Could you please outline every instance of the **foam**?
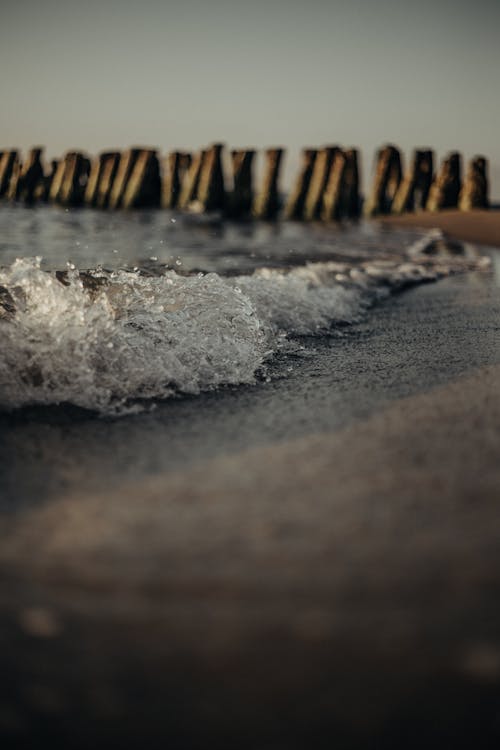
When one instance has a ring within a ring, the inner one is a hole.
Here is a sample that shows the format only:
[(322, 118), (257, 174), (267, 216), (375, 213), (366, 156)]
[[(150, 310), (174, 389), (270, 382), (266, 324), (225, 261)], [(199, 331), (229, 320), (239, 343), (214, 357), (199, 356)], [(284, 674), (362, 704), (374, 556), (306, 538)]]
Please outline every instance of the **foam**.
[[(105, 272), (98, 269), (86, 273), (86, 284), (75, 267), (69, 267), (64, 283), (55, 274), (40, 269), (40, 259), (19, 259), (0, 272), (0, 286), (8, 290), (15, 312), (0, 318), (0, 409), (8, 410), (34, 404), (54, 404), (69, 403), (107, 415), (121, 415), (144, 407), (145, 403), (180, 393), (195, 394), (225, 385), (252, 384), (271, 357), (291, 344), (294, 337), (324, 334), (340, 325), (356, 323), (370, 305), (407, 285), (432, 280), (465, 266), (461, 258), (447, 264), (411, 251), (399, 260), (358, 264), (312, 263), (288, 271), (263, 268), (252, 274), (226, 278), (216, 273), (181, 276), (171, 270), (153, 277), (127, 271)], [(95, 281), (88, 290), (88, 279)]]

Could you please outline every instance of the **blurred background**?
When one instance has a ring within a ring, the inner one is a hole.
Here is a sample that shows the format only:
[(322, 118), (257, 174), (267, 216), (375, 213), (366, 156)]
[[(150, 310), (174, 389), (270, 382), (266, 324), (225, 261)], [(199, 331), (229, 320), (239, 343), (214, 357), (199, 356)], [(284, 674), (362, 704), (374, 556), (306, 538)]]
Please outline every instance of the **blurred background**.
[(432, 146), (440, 159), (450, 149), (461, 150), (466, 158), (481, 152), (491, 159), (492, 199), (500, 200), (500, 101), (498, 90), (500, 3), (496, 0), (422, 0), (408, 3), (397, 0), (257, 0), (184, 0), (180, 2), (117, 0), (3, 0), (0, 12), (0, 61), (2, 72), (0, 146), (25, 148), (38, 143), (46, 145), (48, 158), (74, 147), (92, 152), (138, 144), (166, 149), (191, 149), (218, 139), (233, 147), (279, 145), (288, 147), (283, 187), (290, 185), (300, 147), (333, 143), (358, 146), (362, 149), (365, 181), (370, 173), (375, 149), (384, 142), (395, 142), (407, 153), (416, 146)]

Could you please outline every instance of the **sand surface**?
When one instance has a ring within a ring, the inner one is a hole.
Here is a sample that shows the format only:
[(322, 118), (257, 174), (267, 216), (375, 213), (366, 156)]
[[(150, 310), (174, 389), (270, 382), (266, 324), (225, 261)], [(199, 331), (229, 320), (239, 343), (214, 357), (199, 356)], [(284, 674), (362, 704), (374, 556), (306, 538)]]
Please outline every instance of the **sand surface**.
[[(134, 484), (129, 482), (103, 494), (77, 494), (59, 499), (12, 522), (15, 533), (2, 544), (1, 560), (21, 561), (40, 578), (47, 573), (62, 581), (77, 577), (81, 582), (114, 584), (116, 577), (125, 578), (130, 588), (151, 576), (151, 563), (156, 567), (156, 583), (182, 585), (184, 581), (203, 587), (213, 577), (220, 587), (274, 585), (273, 564), (281, 569), (278, 586), (293, 589), (308, 586), (310, 593), (345, 576), (344, 586), (353, 584), (350, 574), (354, 565), (364, 570), (364, 585), (373, 581), (383, 589), (406, 576), (405, 568), (411, 564), (413, 575), (440, 567), (441, 582), (428, 577), (427, 584), (444, 596), (454, 575), (470, 582), (490, 569), (500, 529), (498, 508), (500, 481), (500, 366), (481, 369), (473, 375), (418, 396), (402, 399), (369, 419), (332, 435), (324, 434), (247, 451), (202, 463), (187, 472), (173, 472)], [(484, 551), (486, 564), (477, 566)]]
[(9, 613), (2, 628), (6, 674), (16, 670), (21, 692), (3, 699), (3, 718), (21, 739), (26, 714), (52, 742), (73, 737), (73, 746), (82, 746), (73, 731), (84, 726), (92, 741), (118, 737), (122, 747), (134, 747), (141, 737), (155, 747), (168, 740), (178, 747), (202, 747), (206, 736), (221, 747), (308, 747), (313, 734), (319, 748), (340, 736), (343, 747), (406, 746), (451, 741), (454, 747), (492, 747), (497, 736), (496, 711), (500, 678), (500, 515), (498, 511), (500, 480), (500, 367), (488, 367), (444, 387), (397, 402), (363, 422), (332, 435), (319, 435), (212, 460), (186, 473), (172, 473), (100, 495), (74, 494), (18, 518), (1, 550), (4, 584), (0, 604)]
[(451, 237), (461, 240), (500, 248), (500, 210), (479, 210), (464, 212), (456, 210), (447, 210), (435, 213), (425, 212), (400, 216), (383, 217), (378, 220), (390, 227), (440, 228)]
[(500, 728), (500, 544), (500, 293), (497, 254), (492, 269), (410, 290), (373, 310), (362, 323), (331, 339), (318, 341), (313, 355), (292, 361), (288, 377), (266, 384), (165, 403), (154, 412), (114, 422), (44, 410), (0, 417), (0, 667), (0, 736), (3, 747), (229, 748), (267, 749), (407, 747), (498, 747)]
[(0, 731), (6, 747), (103, 747), (248, 748), (497, 747), (499, 738), (500, 664), (500, 461), (500, 294), (493, 275), (475, 274), (414, 290), (378, 309), (364, 326), (321, 349), (289, 378), (270, 386), (169, 405), (163, 414), (110, 423), (51, 421), (46, 418), (3, 424), (2, 474), (11, 493), (16, 483), (24, 495), (1, 520), (0, 650), (4, 680), (0, 683)]

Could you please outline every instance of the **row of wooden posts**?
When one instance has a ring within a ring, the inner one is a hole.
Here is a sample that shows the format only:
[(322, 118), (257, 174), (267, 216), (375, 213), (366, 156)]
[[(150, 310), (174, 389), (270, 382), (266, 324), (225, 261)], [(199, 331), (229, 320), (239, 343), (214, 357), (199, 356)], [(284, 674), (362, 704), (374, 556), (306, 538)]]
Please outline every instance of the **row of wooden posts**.
[(203, 212), (217, 211), (228, 217), (240, 219), (252, 216), (259, 219), (272, 220), (282, 213), (285, 218), (293, 220), (324, 220), (356, 219), (362, 211), (368, 216), (423, 210), (433, 211), (456, 207), (465, 210), (488, 207), (488, 166), (485, 157), (475, 157), (470, 163), (462, 180), (462, 159), (458, 152), (450, 153), (435, 172), (433, 150), (415, 150), (408, 168), (404, 171), (400, 149), (390, 144), (378, 150), (372, 188), (364, 203), (360, 194), (359, 157), (357, 149), (344, 149), (337, 146), (304, 149), (298, 175), (286, 201), (282, 201), (279, 189), (279, 179), (284, 153), (284, 148), (266, 149), (262, 183), (254, 193), (253, 170), (256, 152), (248, 149), (231, 151), (232, 183), (230, 191), (226, 186), (222, 144), (214, 144), (193, 154), (177, 151), (169, 153), (162, 167), (156, 150), (141, 148), (101, 153), (92, 161), (82, 152), (68, 152), (59, 160), (52, 160), (50, 172), (45, 171), (42, 162), (43, 148), (32, 148), (23, 162), (17, 150), (0, 151), (0, 198), (29, 205), (39, 202), (49, 202), (69, 207), (86, 206), (103, 209), (160, 207)]

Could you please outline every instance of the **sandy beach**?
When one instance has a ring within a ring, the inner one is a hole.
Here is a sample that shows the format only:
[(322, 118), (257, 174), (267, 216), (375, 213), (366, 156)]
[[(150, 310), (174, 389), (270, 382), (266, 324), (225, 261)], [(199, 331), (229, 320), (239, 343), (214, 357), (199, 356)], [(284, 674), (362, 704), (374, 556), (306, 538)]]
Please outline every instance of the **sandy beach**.
[(454, 239), (495, 247), (500, 247), (500, 210), (478, 210), (466, 212), (455, 210), (447, 210), (436, 213), (425, 212), (380, 218), (380, 222), (390, 227), (396, 227), (437, 228), (441, 229)]
[(206, 747), (207, 736), (214, 747), (295, 748), (331, 746), (334, 738), (341, 747), (494, 747), (498, 738), (497, 710), (500, 680), (499, 536), (500, 342), (499, 333), (500, 293), (494, 272), (477, 272), (415, 289), (376, 308), (368, 322), (320, 347), (287, 378), (269, 385), (167, 404), (155, 414), (116, 423), (41, 418), (3, 423), (2, 465), (7, 499), (17, 497), (1, 527), (0, 634), (7, 688), (0, 690), (0, 724), (12, 747), (23, 747), (35, 736), (53, 747), (84, 747), (97, 740), (122, 747)]

